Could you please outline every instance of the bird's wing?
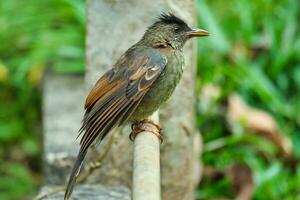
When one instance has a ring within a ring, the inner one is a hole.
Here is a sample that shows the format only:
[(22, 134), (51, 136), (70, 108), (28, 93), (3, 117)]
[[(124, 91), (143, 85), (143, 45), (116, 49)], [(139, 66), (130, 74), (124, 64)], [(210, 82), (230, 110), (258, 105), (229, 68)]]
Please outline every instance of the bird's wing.
[(152, 50), (145, 50), (145, 52), (141, 52), (132, 58), (132, 62), (127, 66), (123, 66), (117, 69), (113, 69), (107, 72), (96, 84), (88, 96), (85, 105), (86, 113), (84, 117), (81, 132), (84, 132), (83, 136), (80, 143), (83, 151), (87, 149), (98, 136), (103, 139), (108, 132), (115, 126), (122, 124), (134, 111), (155, 80), (156, 80), (166, 65), (166, 60), (159, 52)]
[(71, 174), (65, 196), (67, 200), (72, 191), (76, 177), (79, 172), (84, 158), (88, 148), (98, 139), (102, 140), (112, 128), (120, 125), (130, 117), (154, 82), (159, 76), (167, 64), (167, 61), (165, 57), (157, 51), (153, 50), (145, 50), (135, 55), (130, 55), (131, 62), (126, 62), (128, 66), (117, 66), (120, 68), (113, 68), (100, 78), (91, 91), (86, 99), (85, 108), (86, 111), (80, 131), (83, 135), (80, 142), (81, 147), (76, 161)]

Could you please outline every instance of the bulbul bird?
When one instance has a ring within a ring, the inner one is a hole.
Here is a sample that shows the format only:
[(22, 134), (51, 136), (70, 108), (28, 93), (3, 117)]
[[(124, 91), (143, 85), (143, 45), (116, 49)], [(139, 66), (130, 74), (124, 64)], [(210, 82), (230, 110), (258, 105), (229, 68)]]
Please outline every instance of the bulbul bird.
[(98, 80), (86, 99), (85, 106), (85, 112), (79, 134), (83, 134), (80, 143), (80, 149), (69, 179), (64, 199), (69, 199), (86, 154), (90, 146), (100, 141), (114, 128), (128, 122), (134, 122), (144, 120), (154, 123), (146, 118), (157, 110), (161, 104), (165, 102), (171, 95), (182, 76), (184, 60), (182, 52), (182, 49), (187, 40), (194, 37), (208, 36), (208, 32), (204, 30), (191, 28), (181, 19), (170, 13), (162, 13), (152, 25), (148, 27), (143, 36), (137, 43), (132, 46), (120, 57), (111, 70), (107, 72)]

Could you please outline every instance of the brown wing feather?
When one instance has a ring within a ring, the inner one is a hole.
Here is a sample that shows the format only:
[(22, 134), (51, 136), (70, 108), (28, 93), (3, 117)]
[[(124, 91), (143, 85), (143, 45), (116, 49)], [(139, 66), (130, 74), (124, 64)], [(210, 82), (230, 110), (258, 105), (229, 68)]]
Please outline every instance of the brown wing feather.
[[(133, 112), (136, 108), (138, 104), (149, 89), (152, 84), (160, 74), (166, 64), (166, 60), (160, 55), (158, 62), (156, 57), (152, 58), (153, 55), (147, 55), (135, 58), (136, 62), (131, 62), (129, 68), (112, 69), (103, 76), (97, 83), (88, 96), (86, 102), (86, 112), (81, 130), (84, 134), (80, 143), (83, 150), (86, 150), (98, 136), (102, 139), (107, 134), (106, 127), (112, 127), (119, 125), (120, 122), (124, 122)], [(107, 125), (107, 123), (115, 123), (111, 125)]]
[[(94, 87), (90, 92), (86, 99), (85, 105), (84, 108), (87, 109), (91, 108), (97, 100), (107, 93), (109, 91), (113, 89), (113, 87), (115, 87), (117, 83), (116, 82), (113, 84), (109, 84), (109, 81), (112, 76), (113, 76), (114, 72), (113, 70), (110, 70), (102, 76), (96, 83)], [(102, 87), (105, 86), (107, 87)]]
[(146, 50), (136, 55), (130, 55), (132, 61), (126, 65), (123, 63), (126, 67), (122, 66), (113, 69), (107, 72), (104, 76), (99, 79), (94, 87), (91, 91), (86, 100), (85, 107), (86, 112), (85, 113), (82, 126), (79, 131), (83, 135), (80, 142), (81, 147), (76, 161), (72, 170), (65, 195), (65, 199), (69, 198), (72, 192), (73, 187), (85, 156), (88, 149), (98, 139), (102, 140), (115, 126), (119, 126), (125, 122), (130, 117), (154, 82), (160, 74), (166, 65), (166, 59), (158, 52), (154, 50)]

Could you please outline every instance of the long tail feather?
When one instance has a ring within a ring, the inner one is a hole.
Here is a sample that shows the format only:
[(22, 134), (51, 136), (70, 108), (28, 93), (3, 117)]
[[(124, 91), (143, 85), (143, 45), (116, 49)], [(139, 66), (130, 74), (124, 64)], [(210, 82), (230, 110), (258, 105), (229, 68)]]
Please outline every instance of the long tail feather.
[(64, 199), (64, 200), (68, 200), (70, 197), (72, 193), (74, 185), (75, 185), (76, 181), (77, 178), (81, 168), (87, 151), (82, 151), (80, 150), (77, 157), (74, 165), (70, 175), (67, 187), (65, 192)]

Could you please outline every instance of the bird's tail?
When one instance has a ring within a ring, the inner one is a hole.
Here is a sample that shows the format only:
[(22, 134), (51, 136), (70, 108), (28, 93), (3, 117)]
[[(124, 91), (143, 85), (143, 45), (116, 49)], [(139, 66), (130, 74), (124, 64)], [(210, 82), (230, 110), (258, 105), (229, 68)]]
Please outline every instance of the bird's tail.
[(70, 197), (72, 193), (74, 185), (75, 185), (76, 181), (77, 178), (83, 163), (87, 150), (81, 151), (83, 150), (80, 150), (76, 159), (75, 163), (71, 172), (67, 186), (64, 197), (64, 200), (68, 200)]

